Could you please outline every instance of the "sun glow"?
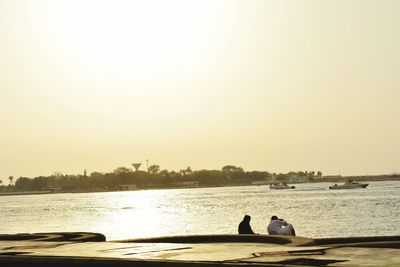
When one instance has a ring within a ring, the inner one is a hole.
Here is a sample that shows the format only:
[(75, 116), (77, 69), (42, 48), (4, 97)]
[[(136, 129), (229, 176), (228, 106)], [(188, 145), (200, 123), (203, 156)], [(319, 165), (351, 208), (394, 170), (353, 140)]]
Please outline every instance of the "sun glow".
[(51, 7), (51, 22), (54, 30), (51, 34), (55, 36), (57, 41), (56, 45), (67, 58), (102, 74), (124, 76), (132, 74), (142, 77), (156, 75), (177, 70), (188, 61), (199, 60), (207, 50), (207, 44), (211, 42), (213, 35), (213, 24), (217, 23), (217, 13), (218, 7), (210, 1), (152, 1), (66, 1), (53, 3)]
[(320, 170), (324, 173), (337, 174), (339, 168), (343, 174), (390, 173), (398, 169), (399, 124), (393, 123), (400, 92), (399, 63), (399, 1), (366, 1), (361, 12), (358, 4), (345, 1), (303, 1), (157, 0), (31, 0), (0, 1), (0, 107), (0, 123), (5, 130), (0, 132), (1, 162), (1, 177), (38, 176), (60, 171), (66, 174), (81, 173), (83, 169), (106, 172), (146, 157), (167, 170), (178, 170), (189, 166), (193, 169), (219, 169), (226, 164), (234, 164), (249, 170), (265, 170), (279, 172), (298, 170)]

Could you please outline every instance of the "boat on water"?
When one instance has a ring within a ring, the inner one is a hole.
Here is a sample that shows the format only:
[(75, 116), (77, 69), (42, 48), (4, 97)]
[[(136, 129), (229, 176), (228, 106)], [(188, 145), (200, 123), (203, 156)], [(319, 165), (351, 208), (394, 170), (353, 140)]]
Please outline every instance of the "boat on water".
[(352, 180), (350, 180), (345, 183), (341, 185), (337, 185), (337, 184), (334, 185), (329, 187), (329, 189), (354, 189), (361, 188), (365, 188), (370, 184), (364, 183), (358, 183)]
[(269, 188), (272, 189), (295, 189), (295, 186), (290, 186), (283, 182), (279, 182), (281, 183), (275, 183), (270, 185)]

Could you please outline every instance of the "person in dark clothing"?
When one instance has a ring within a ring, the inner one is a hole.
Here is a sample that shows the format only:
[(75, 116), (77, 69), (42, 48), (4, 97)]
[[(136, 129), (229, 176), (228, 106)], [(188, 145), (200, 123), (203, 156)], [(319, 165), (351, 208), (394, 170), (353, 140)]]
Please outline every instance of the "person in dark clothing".
[(238, 230), (239, 234), (255, 234), (252, 229), (250, 225), (251, 216), (247, 215), (245, 215), (243, 219), (240, 223), (238, 227)]

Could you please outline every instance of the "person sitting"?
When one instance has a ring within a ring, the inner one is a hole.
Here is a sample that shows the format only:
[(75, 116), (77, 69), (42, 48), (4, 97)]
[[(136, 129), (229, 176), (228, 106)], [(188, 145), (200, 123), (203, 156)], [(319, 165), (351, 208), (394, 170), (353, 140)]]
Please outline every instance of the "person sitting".
[(255, 234), (252, 229), (250, 225), (251, 216), (247, 215), (245, 215), (243, 219), (240, 223), (238, 227), (238, 230), (239, 234)]
[(271, 217), (271, 220), (267, 228), (267, 230), (268, 234), (273, 235), (287, 235), (296, 236), (295, 231), (293, 226), (284, 220), (282, 219), (280, 219), (275, 215)]

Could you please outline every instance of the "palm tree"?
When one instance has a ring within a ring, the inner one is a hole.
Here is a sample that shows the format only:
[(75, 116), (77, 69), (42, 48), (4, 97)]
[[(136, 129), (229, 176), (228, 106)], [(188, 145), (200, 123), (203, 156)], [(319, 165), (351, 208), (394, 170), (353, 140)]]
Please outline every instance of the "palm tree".
[(11, 186), (14, 178), (13, 176), (9, 176), (10, 184)]

